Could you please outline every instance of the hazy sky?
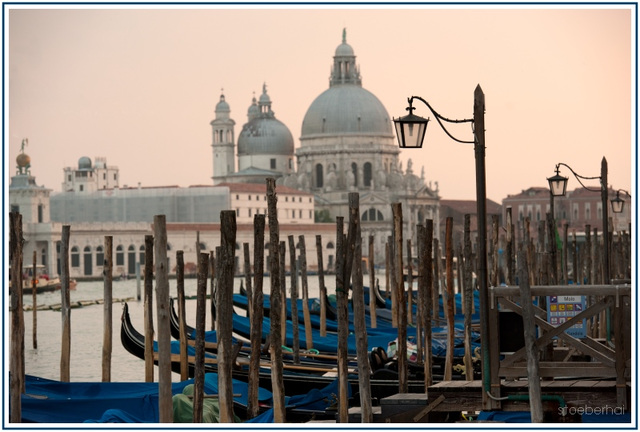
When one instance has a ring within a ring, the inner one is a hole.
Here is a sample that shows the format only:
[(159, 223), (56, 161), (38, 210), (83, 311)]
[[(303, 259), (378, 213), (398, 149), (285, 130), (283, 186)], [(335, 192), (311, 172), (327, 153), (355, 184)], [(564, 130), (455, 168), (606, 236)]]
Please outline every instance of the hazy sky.
[[(15, 174), (15, 158), (25, 137), (37, 183), (60, 192), (64, 166), (76, 166), (80, 156), (103, 156), (120, 170), (121, 184), (150, 186), (212, 184), (211, 125), (222, 88), (239, 135), (254, 93), (259, 96), (265, 81), (276, 117), (289, 127), (298, 148), (303, 117), (313, 100), (328, 88), (330, 69), (344, 27), (361, 71), (363, 87), (376, 94), (392, 117), (405, 116), (408, 96), (421, 95), (442, 115), (456, 120), (473, 116), (473, 91), (479, 83), (486, 94), (486, 142), (487, 196), (498, 202), (531, 186), (546, 186), (557, 162), (568, 163), (580, 176), (599, 176), (602, 156), (608, 158), (610, 186), (631, 191), (635, 178), (635, 24), (631, 6), (545, 6), (538, 8), (510, 5), (489, 8), (478, 6), (345, 7), (329, 6), (214, 7), (104, 6), (90, 7), (5, 6), (5, 65), (5, 109), (5, 178)], [(434, 121), (430, 122), (423, 150), (404, 150), (401, 155), (404, 169), (410, 157), (417, 175), (424, 165), (426, 181), (438, 182), (442, 199), (475, 199), (474, 146), (453, 142)], [(468, 124), (450, 129), (459, 139), (472, 140), (472, 132)], [(560, 172), (570, 177), (569, 190), (580, 186), (567, 169)], [(418, 101), (416, 115), (434, 116)]]

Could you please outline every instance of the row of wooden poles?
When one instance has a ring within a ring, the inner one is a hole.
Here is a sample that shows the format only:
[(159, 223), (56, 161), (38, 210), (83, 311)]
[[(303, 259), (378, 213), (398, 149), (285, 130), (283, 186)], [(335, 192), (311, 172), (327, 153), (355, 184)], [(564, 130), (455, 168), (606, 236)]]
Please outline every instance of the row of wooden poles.
[[(438, 239), (433, 237), (433, 220), (417, 225), (418, 283), (417, 316), (413, 317), (407, 300), (412, 299), (412, 240), (406, 240), (409, 293), (405, 295), (403, 275), (402, 209), (400, 203), (393, 203), (393, 234), (388, 239), (385, 252), (386, 288), (391, 291), (393, 324), (398, 327), (398, 349), (399, 393), (408, 392), (406, 326), (414, 323), (418, 328), (418, 361), (424, 362), (425, 392), (432, 383), (431, 366), (431, 323), (439, 319), (438, 297), (443, 294), (447, 327), (455, 328), (453, 220), (447, 217), (445, 236), (445, 270), (441, 271), (437, 257), (441, 256)], [(236, 225), (234, 211), (222, 211), (221, 216), (221, 244), (214, 253), (199, 253), (197, 290), (194, 422), (202, 421), (204, 369), (204, 341), (206, 284), (210, 272), (212, 280), (212, 314), (215, 301), (217, 312), (211, 321), (217, 329), (221, 422), (233, 422), (231, 372), (237, 353), (231, 342), (232, 305)], [(340, 386), (338, 417), (339, 422), (348, 422), (347, 372), (348, 292), (351, 285), (356, 334), (358, 370), (369, 371), (363, 287), (359, 195), (352, 192), (349, 196), (349, 217), (346, 236), (343, 217), (336, 218), (336, 291), (339, 340), (337, 361)], [(173, 414), (171, 398), (171, 367), (166, 224), (164, 215), (154, 217), (154, 235), (145, 236), (145, 329), (146, 353), (145, 381), (154, 381), (152, 296), (154, 273), (156, 282), (158, 334), (158, 358), (161, 422), (171, 422)], [(529, 237), (529, 222), (525, 218), (524, 239), (517, 243), (509, 209), (507, 215), (505, 268), (498, 267), (498, 218), (493, 218), (493, 234), (490, 240), (489, 269), (490, 283), (496, 287), (502, 272), (507, 284), (515, 284), (513, 245), (520, 246), (518, 265), (524, 264), (531, 283), (544, 284), (559, 281), (556, 264), (560, 263), (562, 281), (567, 281), (566, 265), (569, 248), (565, 246), (561, 258), (549, 252), (556, 242), (549, 239), (545, 250), (543, 224), (539, 225), (537, 249)], [(20, 394), (24, 392), (24, 320), (22, 312), (22, 226), (20, 213), (10, 213), (11, 237), (10, 241), (12, 289), (11, 352), (11, 422), (20, 422)], [(264, 248), (254, 247), (253, 284), (248, 243), (244, 243), (244, 270), (249, 302), (248, 310), (251, 323), (251, 353), (249, 369), (249, 416), (257, 416), (263, 309)], [(286, 243), (279, 240), (275, 181), (267, 178), (271, 288), (271, 341), (285, 341), (286, 305), (285, 273)], [(458, 280), (463, 299), (465, 353), (464, 364), (467, 379), (472, 379), (471, 326), (474, 258), (470, 232), (470, 215), (465, 215), (463, 243), (458, 245)], [(70, 335), (69, 275), (69, 226), (63, 226), (61, 244), (62, 320), (61, 381), (69, 381)], [(105, 236), (104, 289), (104, 329), (102, 380), (110, 381), (112, 322), (112, 236)], [(282, 347), (280, 343), (270, 343), (274, 415), (275, 422), (286, 422), (284, 406)], [(588, 283), (598, 275), (592, 270), (600, 264), (596, 229), (593, 244), (587, 227), (587, 245), (578, 255), (574, 233), (573, 248), (573, 271)], [(181, 375), (184, 380), (188, 375), (186, 349), (184, 294), (184, 264), (182, 251), (177, 251), (178, 309), (181, 327)], [(309, 317), (304, 236), (299, 236), (299, 242), (306, 343), (306, 350), (313, 347)], [(363, 423), (372, 421), (369, 373), (359, 373), (359, 382)], [(618, 236), (617, 259), (612, 260), (621, 274), (625, 274), (630, 258), (630, 236), (623, 233)], [(321, 243), (321, 237), (316, 235), (320, 285), (321, 335), (325, 334), (325, 293)], [(292, 274), (291, 282), (292, 316), (297, 317), (297, 278), (294, 239), (288, 236)], [(454, 331), (448, 331), (444, 380), (452, 379)], [(264, 244), (265, 215), (254, 215), (254, 245)], [(369, 265), (370, 287), (374, 287), (373, 236), (369, 236)], [(294, 318), (294, 361), (299, 362), (298, 320)], [(376, 326), (374, 296), (371, 290), (371, 325)], [(33, 348), (37, 348), (35, 306)], [(566, 225), (563, 245), (568, 245)], [(213, 288), (214, 276), (218, 288)]]

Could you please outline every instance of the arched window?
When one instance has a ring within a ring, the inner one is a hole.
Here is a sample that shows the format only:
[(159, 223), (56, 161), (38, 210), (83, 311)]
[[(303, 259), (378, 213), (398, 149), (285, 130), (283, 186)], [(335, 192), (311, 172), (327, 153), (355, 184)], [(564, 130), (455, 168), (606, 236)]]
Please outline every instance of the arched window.
[(364, 177), (363, 181), (365, 187), (370, 187), (372, 182), (372, 165), (369, 161), (364, 164), (364, 171), (363, 173)]
[(92, 274), (92, 256), (91, 247), (86, 245), (83, 251), (84, 267), (84, 275), (87, 276), (91, 276)]
[(351, 165), (352, 171), (354, 178), (354, 186), (357, 187), (358, 185), (358, 172), (357, 165), (354, 161)]
[(329, 249), (334, 249), (334, 244), (332, 242), (328, 242), (326, 248)]
[(77, 246), (73, 246), (71, 249), (71, 267), (79, 267), (80, 265), (80, 254), (79, 250)]
[(146, 259), (145, 252), (145, 246), (143, 245), (142, 244), (139, 248), (139, 262), (142, 264), (144, 264)]
[(318, 188), (322, 188), (323, 186), (323, 167), (321, 164), (317, 164), (316, 167), (316, 187)]
[(122, 245), (118, 245), (116, 248), (116, 265), (121, 266), (125, 265), (124, 264), (124, 250)]
[(102, 246), (98, 246), (96, 249), (96, 265), (99, 266), (103, 266), (104, 264), (104, 253), (103, 248)]
[(136, 249), (134, 245), (130, 245), (128, 248), (128, 273), (131, 274), (135, 274), (136, 272)]

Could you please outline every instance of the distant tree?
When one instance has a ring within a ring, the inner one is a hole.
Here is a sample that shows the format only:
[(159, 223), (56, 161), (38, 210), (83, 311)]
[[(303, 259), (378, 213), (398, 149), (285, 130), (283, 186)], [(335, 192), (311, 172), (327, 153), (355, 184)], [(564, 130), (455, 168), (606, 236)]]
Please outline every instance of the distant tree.
[(315, 212), (315, 222), (318, 223), (328, 223), (332, 222), (332, 219), (329, 210), (325, 209), (322, 210), (316, 211)]

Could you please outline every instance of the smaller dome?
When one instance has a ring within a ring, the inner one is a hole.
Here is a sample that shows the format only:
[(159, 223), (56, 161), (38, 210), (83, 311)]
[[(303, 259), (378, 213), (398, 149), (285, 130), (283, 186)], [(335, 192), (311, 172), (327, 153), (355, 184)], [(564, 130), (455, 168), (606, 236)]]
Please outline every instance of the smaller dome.
[(78, 162), (78, 169), (83, 170), (90, 170), (92, 167), (92, 163), (90, 158), (85, 156), (86, 157), (81, 157)]
[(20, 153), (16, 158), (16, 162), (18, 167), (20, 168), (24, 168), (29, 166), (30, 164), (30, 157), (26, 154), (24, 153)]
[(350, 56), (354, 56), (354, 51), (352, 47), (348, 44), (344, 42), (336, 48), (335, 56), (338, 57)]
[(254, 96), (252, 100), (252, 103), (249, 108), (247, 114), (250, 122), (253, 118), (257, 118), (260, 114), (260, 110), (257, 104), (257, 102), (255, 96)]
[(259, 99), (259, 101), (261, 105), (270, 104), (271, 102), (270, 98), (266, 92), (266, 86), (265, 89), (261, 95)]
[(230, 108), (228, 103), (226, 102), (224, 94), (221, 94), (220, 99), (220, 100), (216, 105), (215, 109), (216, 113), (225, 112), (230, 112)]

